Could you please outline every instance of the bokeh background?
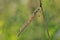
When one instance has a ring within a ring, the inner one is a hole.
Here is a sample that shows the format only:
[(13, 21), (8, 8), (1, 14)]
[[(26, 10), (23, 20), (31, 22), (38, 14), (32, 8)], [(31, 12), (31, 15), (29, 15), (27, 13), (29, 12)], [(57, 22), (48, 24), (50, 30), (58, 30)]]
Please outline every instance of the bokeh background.
[[(37, 15), (36, 15), (34, 19), (27, 27), (21, 34), (19, 38), (16, 37), (16, 36), (18, 32), (18, 31), (21, 27), (29, 18), (33, 13), (35, 9), (39, 7), (40, 3), (39, 4), (40, 0), (0, 0), (0, 40), (48, 40), (48, 36), (46, 30), (46, 28), (45, 28), (43, 19), (42, 12), (39, 11)], [(60, 0), (42, 0), (44, 13), (46, 17), (46, 22), (48, 25), (49, 32), (50, 34), (51, 40), (60, 40)]]

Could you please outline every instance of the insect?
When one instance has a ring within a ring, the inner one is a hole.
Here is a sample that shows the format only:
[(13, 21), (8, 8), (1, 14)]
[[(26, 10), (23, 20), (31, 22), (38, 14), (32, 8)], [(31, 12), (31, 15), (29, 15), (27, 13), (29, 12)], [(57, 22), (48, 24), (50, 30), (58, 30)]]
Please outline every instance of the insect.
[(22, 27), (20, 29), (17, 35), (18, 35), (18, 38), (19, 36), (21, 33), (22, 31), (23, 33), (23, 31), (27, 26), (34, 18), (39, 10), (41, 10), (40, 6), (38, 9), (36, 9), (32, 15), (28, 20), (29, 21), (26, 21)]
[(41, 0), (40, 0), (40, 4), (39, 8), (38, 8), (34, 11), (32, 15), (28, 20), (28, 21), (25, 22), (23, 26), (19, 29), (17, 36), (19, 37), (19, 36), (24, 30), (27, 26), (34, 18), (39, 10), (42, 11), (43, 18), (44, 20), (44, 24), (46, 28), (46, 31), (48, 35), (48, 39), (50, 40), (50, 34), (49, 36), (48, 26), (46, 22), (45, 16), (43, 11), (42, 2)]

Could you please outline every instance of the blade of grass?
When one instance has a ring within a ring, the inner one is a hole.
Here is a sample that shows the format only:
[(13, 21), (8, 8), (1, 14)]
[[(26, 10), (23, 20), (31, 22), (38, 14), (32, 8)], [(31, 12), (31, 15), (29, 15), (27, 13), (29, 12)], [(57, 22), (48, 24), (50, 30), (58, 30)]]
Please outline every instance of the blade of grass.
[(46, 21), (46, 17), (45, 16), (42, 5), (42, 0), (40, 0), (40, 5), (43, 17), (44, 21), (44, 25), (45, 25), (48, 36), (48, 40), (50, 40), (50, 35), (48, 29), (48, 25)]

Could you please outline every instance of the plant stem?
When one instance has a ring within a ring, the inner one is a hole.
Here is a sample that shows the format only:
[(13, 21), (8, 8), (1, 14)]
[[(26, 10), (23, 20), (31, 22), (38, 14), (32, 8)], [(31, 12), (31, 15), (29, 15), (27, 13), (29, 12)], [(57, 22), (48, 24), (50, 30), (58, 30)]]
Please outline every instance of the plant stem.
[(50, 35), (48, 29), (48, 25), (46, 21), (46, 17), (45, 16), (42, 5), (42, 0), (40, 0), (40, 5), (43, 17), (44, 21), (44, 25), (45, 25), (48, 36), (48, 40), (50, 40)]

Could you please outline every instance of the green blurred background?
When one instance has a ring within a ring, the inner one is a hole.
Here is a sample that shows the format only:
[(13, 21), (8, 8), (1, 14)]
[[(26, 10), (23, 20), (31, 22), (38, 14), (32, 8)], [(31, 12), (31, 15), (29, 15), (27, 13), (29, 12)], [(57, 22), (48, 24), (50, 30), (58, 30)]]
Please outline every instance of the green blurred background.
[[(40, 0), (0, 0), (0, 40), (48, 40), (48, 37), (45, 26), (44, 25), (43, 19), (42, 12), (39, 11), (37, 15), (36, 15), (34, 19), (27, 27), (21, 34), (19, 38), (16, 37), (16, 36), (18, 32), (18, 31), (23, 24), (27, 21), (34, 11), (35, 9), (39, 7), (40, 3), (39, 4)], [(60, 0), (42, 0), (44, 13), (46, 17), (46, 22), (48, 25), (49, 32), (50, 34), (51, 40), (60, 40)]]

